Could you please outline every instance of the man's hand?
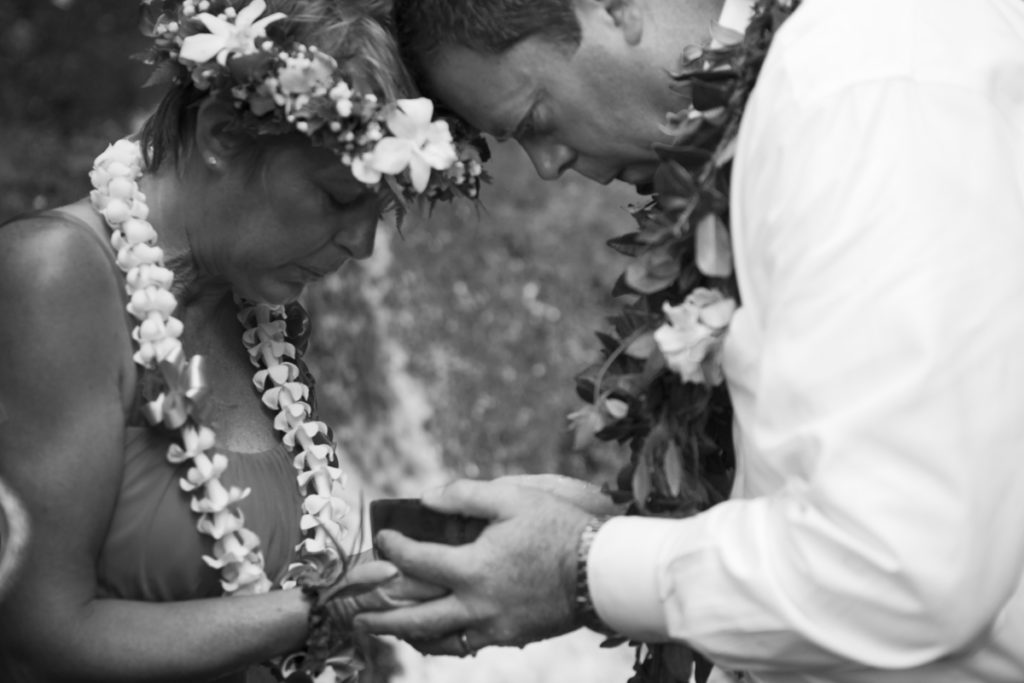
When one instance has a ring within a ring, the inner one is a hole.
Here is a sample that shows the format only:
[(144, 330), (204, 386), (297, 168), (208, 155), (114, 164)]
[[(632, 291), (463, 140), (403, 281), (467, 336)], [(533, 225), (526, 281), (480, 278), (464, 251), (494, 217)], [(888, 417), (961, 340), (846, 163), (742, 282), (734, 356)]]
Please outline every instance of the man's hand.
[(464, 655), (488, 645), (518, 645), (559, 635), (577, 627), (574, 617), (577, 543), (580, 533), (592, 515), (566, 499), (536, 487), (515, 485), (506, 481), (483, 482), (462, 480), (423, 495), (423, 503), (436, 510), (487, 519), (489, 524), (474, 543), (458, 546), (415, 542), (392, 530), (382, 530), (375, 541), (403, 573), (452, 591), (442, 598), (385, 612), (363, 613), (356, 618), (355, 627), (377, 634), (393, 634), (414, 644), (422, 653)]

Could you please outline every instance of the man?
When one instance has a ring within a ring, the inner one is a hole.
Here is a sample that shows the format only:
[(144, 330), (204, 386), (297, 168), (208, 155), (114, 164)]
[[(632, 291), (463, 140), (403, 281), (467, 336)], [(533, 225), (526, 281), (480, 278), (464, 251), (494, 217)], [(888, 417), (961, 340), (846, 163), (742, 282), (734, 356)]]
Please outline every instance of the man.
[[(599, 526), (594, 504), (500, 482), (460, 482), (423, 496), (427, 506), (491, 520), (477, 542), (456, 548), (419, 543), (386, 531), (377, 540), (403, 570), (452, 589), (444, 599), (358, 618), (365, 628), (410, 639), (426, 652), (456, 654), (484, 646), (518, 644), (594, 623), (635, 640), (686, 643), (721, 665), (763, 683), (1019, 683), (1024, 680), (1024, 361), (1023, 267), (1024, 247), (1024, 1), (1007, 0), (805, 0), (776, 36), (744, 116), (732, 174), (731, 234), (742, 304), (728, 328), (723, 365), (735, 413), (737, 476), (731, 499), (686, 520), (616, 517)], [(476, 127), (499, 138), (515, 137), (545, 179), (572, 169), (600, 182), (650, 183), (657, 161), (650, 145), (667, 140), (658, 124), (681, 104), (669, 81), (684, 46), (707, 43), (709, 21), (742, 27), (750, 5), (718, 0), (399, 0), (397, 30), (425, 88)]]

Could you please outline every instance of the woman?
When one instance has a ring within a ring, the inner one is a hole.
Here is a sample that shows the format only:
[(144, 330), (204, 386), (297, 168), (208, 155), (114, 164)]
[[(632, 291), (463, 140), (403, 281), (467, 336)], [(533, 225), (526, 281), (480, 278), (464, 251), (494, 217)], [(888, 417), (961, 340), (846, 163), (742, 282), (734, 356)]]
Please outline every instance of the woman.
[(409, 89), (386, 33), (371, 19), (372, 3), (336, 0), (146, 0), (153, 16), (151, 61), (173, 84), (137, 141), (120, 140), (98, 158), (91, 179), (95, 189), (88, 199), (8, 223), (0, 233), (0, 473), (24, 501), (33, 529), (20, 575), (0, 609), (0, 679), (5, 681), (244, 680), (246, 668), (276, 658), (286, 674), (302, 670), (320, 680), (346, 679), (358, 665), (346, 636), (353, 613), (416, 596), (385, 562), (346, 567), (344, 551), (355, 543), (340, 495), (341, 470), (327, 426), (317, 421), (301, 356), (308, 324), (293, 302), (309, 283), (370, 251), (383, 206), (410, 197), (474, 193), (479, 168), (472, 148), (459, 146), (427, 100), (396, 100)]

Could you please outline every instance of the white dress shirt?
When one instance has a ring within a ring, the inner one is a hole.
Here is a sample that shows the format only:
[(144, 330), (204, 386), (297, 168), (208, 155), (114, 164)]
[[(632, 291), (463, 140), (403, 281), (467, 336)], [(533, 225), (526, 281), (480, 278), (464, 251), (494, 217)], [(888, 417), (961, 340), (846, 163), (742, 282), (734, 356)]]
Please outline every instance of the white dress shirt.
[(742, 302), (726, 338), (724, 367), (734, 406), (738, 470), (732, 499), (686, 521), (623, 517), (608, 522), (596, 536), (589, 559), (590, 587), (598, 614), (620, 633), (646, 641), (685, 640), (724, 667), (744, 670), (761, 683), (1024, 683), (1024, 0), (806, 0), (776, 37), (743, 121), (733, 175), (732, 237)]

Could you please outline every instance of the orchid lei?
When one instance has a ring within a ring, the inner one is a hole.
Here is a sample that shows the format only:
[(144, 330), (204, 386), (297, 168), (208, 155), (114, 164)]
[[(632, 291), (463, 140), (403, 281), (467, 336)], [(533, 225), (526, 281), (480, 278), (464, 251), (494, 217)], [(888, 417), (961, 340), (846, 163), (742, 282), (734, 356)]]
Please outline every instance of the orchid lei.
[[(144, 395), (143, 414), (151, 424), (179, 432), (180, 443), (171, 444), (166, 455), (171, 466), (187, 465), (179, 486), (191, 496), (190, 507), (197, 516), (197, 530), (213, 539), (212, 552), (202, 560), (218, 572), (225, 595), (259, 594), (271, 590), (257, 534), (247, 528), (239, 503), (251, 493), (249, 488), (227, 487), (219, 479), (229, 465), (227, 457), (215, 450), (216, 434), (203, 417), (207, 389), (202, 356), (185, 357), (181, 341), (183, 323), (173, 315), (178, 303), (170, 289), (175, 275), (166, 267), (155, 229), (148, 221), (148, 206), (137, 182), (144, 170), (142, 151), (136, 143), (120, 139), (99, 156), (89, 177), (92, 183), (91, 202), (112, 230), (111, 241), (119, 267), (126, 273), (127, 310), (138, 322), (131, 334), (138, 347), (132, 358), (143, 370), (143, 384), (153, 395)], [(305, 537), (296, 549), (302, 562), (288, 570), (292, 580), (311, 576), (327, 583), (344, 569), (343, 522), (349, 507), (342, 498), (343, 479), (329, 426), (312, 418), (309, 387), (301, 381), (298, 359), (301, 353), (287, 336), (285, 307), (240, 302), (239, 319), (245, 329), (242, 340), (256, 369), (253, 382), (267, 408), (275, 412), (274, 428), (282, 433), (282, 441), (294, 454), (297, 485), (304, 495), (300, 525)], [(285, 678), (298, 671), (310, 672), (321, 683), (351, 680), (362, 665), (348, 643), (343, 643), (341, 654), (324, 646), (317, 652), (298, 653), (284, 660), (280, 670)]]
[[(710, 507), (728, 496), (734, 461), (731, 427), (732, 407), (723, 381), (721, 351), (726, 331), (739, 302), (729, 235), (729, 190), (731, 170), (741, 119), (775, 32), (798, 7), (801, 0), (756, 0), (745, 35), (712, 26), (717, 48), (686, 47), (673, 88), (689, 97), (685, 109), (668, 114), (665, 130), (674, 140), (658, 148), (661, 163), (654, 176), (652, 200), (631, 210), (637, 229), (608, 243), (611, 247), (633, 259), (614, 287), (613, 294), (635, 296), (613, 319), (614, 332), (597, 334), (603, 345), (602, 358), (577, 378), (577, 392), (589, 404), (569, 416), (580, 448), (595, 438), (629, 444), (630, 456), (609, 492), (615, 501), (629, 504), (631, 513), (681, 518)], [(637, 645), (636, 673), (630, 683), (665, 683), (690, 680), (696, 656), (680, 646)], [(697, 681), (706, 680), (709, 667), (697, 657)]]
[(267, 13), (266, 0), (252, 0), (247, 4), (234, 0), (142, 0), (142, 8), (152, 17), (147, 31), (155, 40), (145, 59), (159, 68), (151, 81), (191, 82), (198, 90), (229, 93), (238, 111), (240, 126), (256, 134), (283, 134), (296, 131), (335, 153), (359, 181), (376, 189), (383, 183), (400, 202), (422, 196), (431, 201), (478, 195), (487, 150), (481, 138), (460, 124), (443, 119), (433, 120), (434, 106), (428, 98), (400, 99), (394, 104), (381, 104), (373, 93), (360, 93), (346, 77), (336, 60), (316, 47), (304, 45), (288, 38), (284, 12)]

